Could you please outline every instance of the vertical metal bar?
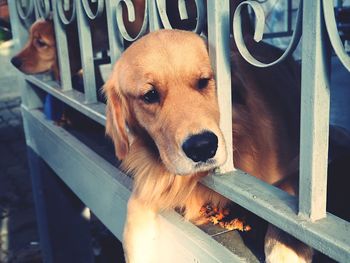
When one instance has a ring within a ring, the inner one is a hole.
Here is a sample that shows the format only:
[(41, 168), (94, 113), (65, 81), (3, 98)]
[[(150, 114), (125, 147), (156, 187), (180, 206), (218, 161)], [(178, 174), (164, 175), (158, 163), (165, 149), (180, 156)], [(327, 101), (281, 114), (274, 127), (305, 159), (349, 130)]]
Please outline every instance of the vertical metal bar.
[(118, 29), (117, 28), (117, 23), (115, 15), (116, 15), (116, 7), (118, 3), (117, 1), (111, 0), (106, 0), (106, 13), (107, 21), (108, 35), (110, 51), (111, 63), (112, 67), (113, 67), (115, 63), (120, 56), (122, 52), (122, 47)]
[(148, 1), (149, 22), (149, 29), (150, 31), (154, 31), (159, 29), (161, 28), (161, 24), (158, 12), (157, 4), (156, 1), (158, 0), (145, 0)]
[(329, 111), (330, 105), (329, 82), (329, 64), (330, 60), (325, 26), (324, 24), (321, 1), (304, 1), (303, 10), (302, 67), (302, 88), (301, 111), (300, 169), (299, 214), (312, 220), (317, 220), (326, 217), (327, 172), (328, 141), (329, 127)]
[[(21, 21), (19, 16), (17, 12), (16, 1), (20, 0), (8, 1), (11, 23), (12, 33), (16, 51), (20, 50), (26, 42), (28, 38), (28, 31), (24, 25)], [(21, 93), (22, 105), (24, 105), (30, 109), (42, 107), (42, 101), (39, 95), (26, 83), (24, 79), (24, 75), (18, 72), (18, 83), (21, 87)]]
[(71, 73), (69, 58), (68, 46), (67, 41), (67, 37), (65, 29), (59, 18), (57, 7), (57, 2), (60, 0), (52, 0), (53, 18), (55, 32), (56, 40), (56, 45), (58, 61), (59, 65), (60, 79), (61, 88), (65, 91), (72, 90)]
[(69, 0), (63, 0), (64, 2), (63, 3), (63, 7), (65, 11), (68, 11), (69, 10), (70, 2)]
[(37, 3), (38, 5), (37, 1), (34, 1), (34, 8), (35, 18), (37, 21), (40, 17), (37, 6)]
[(11, 31), (13, 36), (13, 40), (15, 45), (16, 50), (18, 50), (23, 46), (26, 41), (28, 37), (28, 33), (26, 29), (21, 22), (17, 12), (16, 1), (20, 1), (19, 0), (15, 0), (13, 1), (8, 1), (9, 10), (10, 14), (11, 26)]
[(184, 20), (189, 18), (186, 6), (186, 4), (185, 0), (179, 0), (178, 2), (178, 6), (180, 17), (183, 21)]
[(211, 59), (213, 68), (215, 72), (218, 98), (221, 116), (220, 125), (223, 132), (226, 143), (228, 155), (226, 163), (220, 168), (220, 172), (227, 172), (233, 170), (232, 139), (232, 114), (231, 91), (230, 51), (229, 27), (230, 9), (229, 0), (223, 0), (219, 1), (207, 1), (208, 32), (209, 52)]
[(93, 103), (97, 102), (97, 97), (95, 76), (94, 65), (93, 51), (91, 35), (90, 28), (87, 17), (84, 12), (83, 6), (81, 0), (76, 1), (77, 7), (76, 12), (77, 10), (77, 19), (79, 39), (81, 59), (82, 60), (83, 76), (85, 99), (86, 103)]
[(292, 0), (288, 0), (287, 13), (287, 31), (290, 35), (292, 31)]

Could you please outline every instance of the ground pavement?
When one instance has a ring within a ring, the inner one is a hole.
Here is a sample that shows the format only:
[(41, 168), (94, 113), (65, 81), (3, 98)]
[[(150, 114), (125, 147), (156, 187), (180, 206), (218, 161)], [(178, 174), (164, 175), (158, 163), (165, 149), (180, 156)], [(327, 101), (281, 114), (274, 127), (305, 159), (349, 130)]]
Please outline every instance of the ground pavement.
[(38, 242), (38, 235), (34, 209), (28, 165), (26, 157), (26, 149), (20, 107), (20, 90), (17, 84), (16, 71), (9, 62), (9, 58), (13, 55), (13, 48), (10, 41), (0, 45), (0, 263), (36, 263), (42, 262)]
[(38, 244), (38, 236), (35, 215), (28, 164), (26, 158), (26, 152), (25, 141), (20, 110), (20, 97), (0, 97), (0, 230), (0, 262), (32, 263), (37, 262), (41, 262), (40, 250)]

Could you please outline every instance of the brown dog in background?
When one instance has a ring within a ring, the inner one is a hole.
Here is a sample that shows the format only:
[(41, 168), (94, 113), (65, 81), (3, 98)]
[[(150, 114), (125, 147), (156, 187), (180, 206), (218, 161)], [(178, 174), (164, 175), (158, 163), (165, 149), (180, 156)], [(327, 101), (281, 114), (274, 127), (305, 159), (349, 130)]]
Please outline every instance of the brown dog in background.
[[(13, 57), (11, 61), (13, 65), (25, 74), (35, 74), (48, 72), (53, 73), (53, 79), (59, 81), (60, 79), (60, 74), (57, 53), (56, 41), (53, 22), (52, 19), (39, 19), (33, 23), (29, 30), (29, 35), (27, 43), (18, 54)], [(77, 28), (74, 26), (68, 26), (66, 30), (67, 35), (67, 39), (70, 39), (68, 51), (71, 73), (72, 76), (79, 75), (82, 68), (81, 62), (80, 51)], [(93, 44), (96, 42), (100, 44), (98, 48), (100, 50), (106, 50), (108, 47), (108, 40), (105, 34), (99, 34), (97, 30), (92, 30), (92, 36)], [(103, 39), (97, 39), (94, 34), (103, 35)], [(95, 26), (98, 27), (101, 22), (100, 22)], [(102, 81), (98, 81), (98, 83), (102, 83)], [(95, 68), (96, 73), (98, 73)]]
[[(54, 27), (52, 19), (40, 19), (33, 23), (29, 30), (29, 37), (27, 43), (18, 54), (13, 57), (11, 61), (13, 65), (25, 74), (35, 74), (47, 72), (52, 72), (55, 80), (59, 80), (60, 77), (57, 54)], [(78, 32), (75, 26), (70, 25), (66, 27), (67, 39), (70, 40), (68, 49), (72, 76), (78, 73), (82, 68), (81, 64), (80, 49), (78, 38)], [(92, 45), (99, 51), (108, 49), (107, 26), (103, 18), (98, 18), (91, 21), (90, 25), (92, 37)], [(136, 35), (142, 26), (144, 9), (145, 4), (144, 0), (133, 0), (136, 14), (135, 21), (129, 22), (125, 12), (123, 12), (124, 23), (128, 31), (132, 36)], [(101, 83), (103, 82), (98, 80), (97, 83)], [(100, 73), (96, 71), (95, 73)]]
[(59, 74), (58, 61), (57, 57), (55, 36), (54, 32), (53, 23), (51, 20), (38, 20), (29, 28), (29, 36), (28, 40), (26, 44), (20, 52), (15, 56), (11, 60), (12, 64), (25, 74), (33, 74), (42, 73), (50, 71), (53, 72), (55, 80), (59, 80)]

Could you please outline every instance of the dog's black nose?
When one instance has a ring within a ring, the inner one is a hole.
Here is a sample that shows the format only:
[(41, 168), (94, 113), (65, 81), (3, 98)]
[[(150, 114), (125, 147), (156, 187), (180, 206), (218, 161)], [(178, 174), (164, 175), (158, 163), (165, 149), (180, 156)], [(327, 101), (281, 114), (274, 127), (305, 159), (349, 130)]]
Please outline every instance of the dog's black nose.
[(218, 140), (217, 136), (213, 133), (208, 131), (202, 133), (194, 135), (190, 137), (183, 143), (182, 148), (186, 155), (195, 162), (204, 162), (213, 157), (216, 153), (216, 152), (218, 145)]
[(20, 68), (22, 64), (22, 60), (17, 57), (13, 57), (11, 60), (11, 62), (16, 68)]

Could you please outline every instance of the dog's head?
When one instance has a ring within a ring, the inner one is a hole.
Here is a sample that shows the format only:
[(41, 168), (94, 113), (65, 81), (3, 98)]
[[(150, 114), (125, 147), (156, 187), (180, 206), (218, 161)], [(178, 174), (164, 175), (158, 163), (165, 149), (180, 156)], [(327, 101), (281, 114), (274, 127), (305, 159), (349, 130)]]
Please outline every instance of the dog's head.
[(222, 133), (219, 127), (219, 112), (214, 77), (210, 62), (206, 45), (202, 38), (191, 32), (172, 30), (161, 30), (149, 34), (137, 41), (128, 48), (117, 62), (110, 78), (104, 88), (107, 99), (107, 115), (106, 132), (114, 140), (117, 158), (123, 159), (129, 151), (129, 142), (127, 127), (136, 136), (150, 137), (158, 150), (160, 158), (168, 170), (177, 174), (188, 174), (212, 169), (223, 164), (226, 159), (226, 149)]
[(52, 71), (56, 74), (58, 74), (57, 70), (56, 47), (55, 42), (55, 38), (53, 26), (53, 22), (50, 20), (37, 20), (31, 27), (29, 33), (29, 38), (25, 46), (18, 54), (13, 57), (11, 61), (14, 66), (24, 73), (29, 74), (44, 73), (42, 72)]

